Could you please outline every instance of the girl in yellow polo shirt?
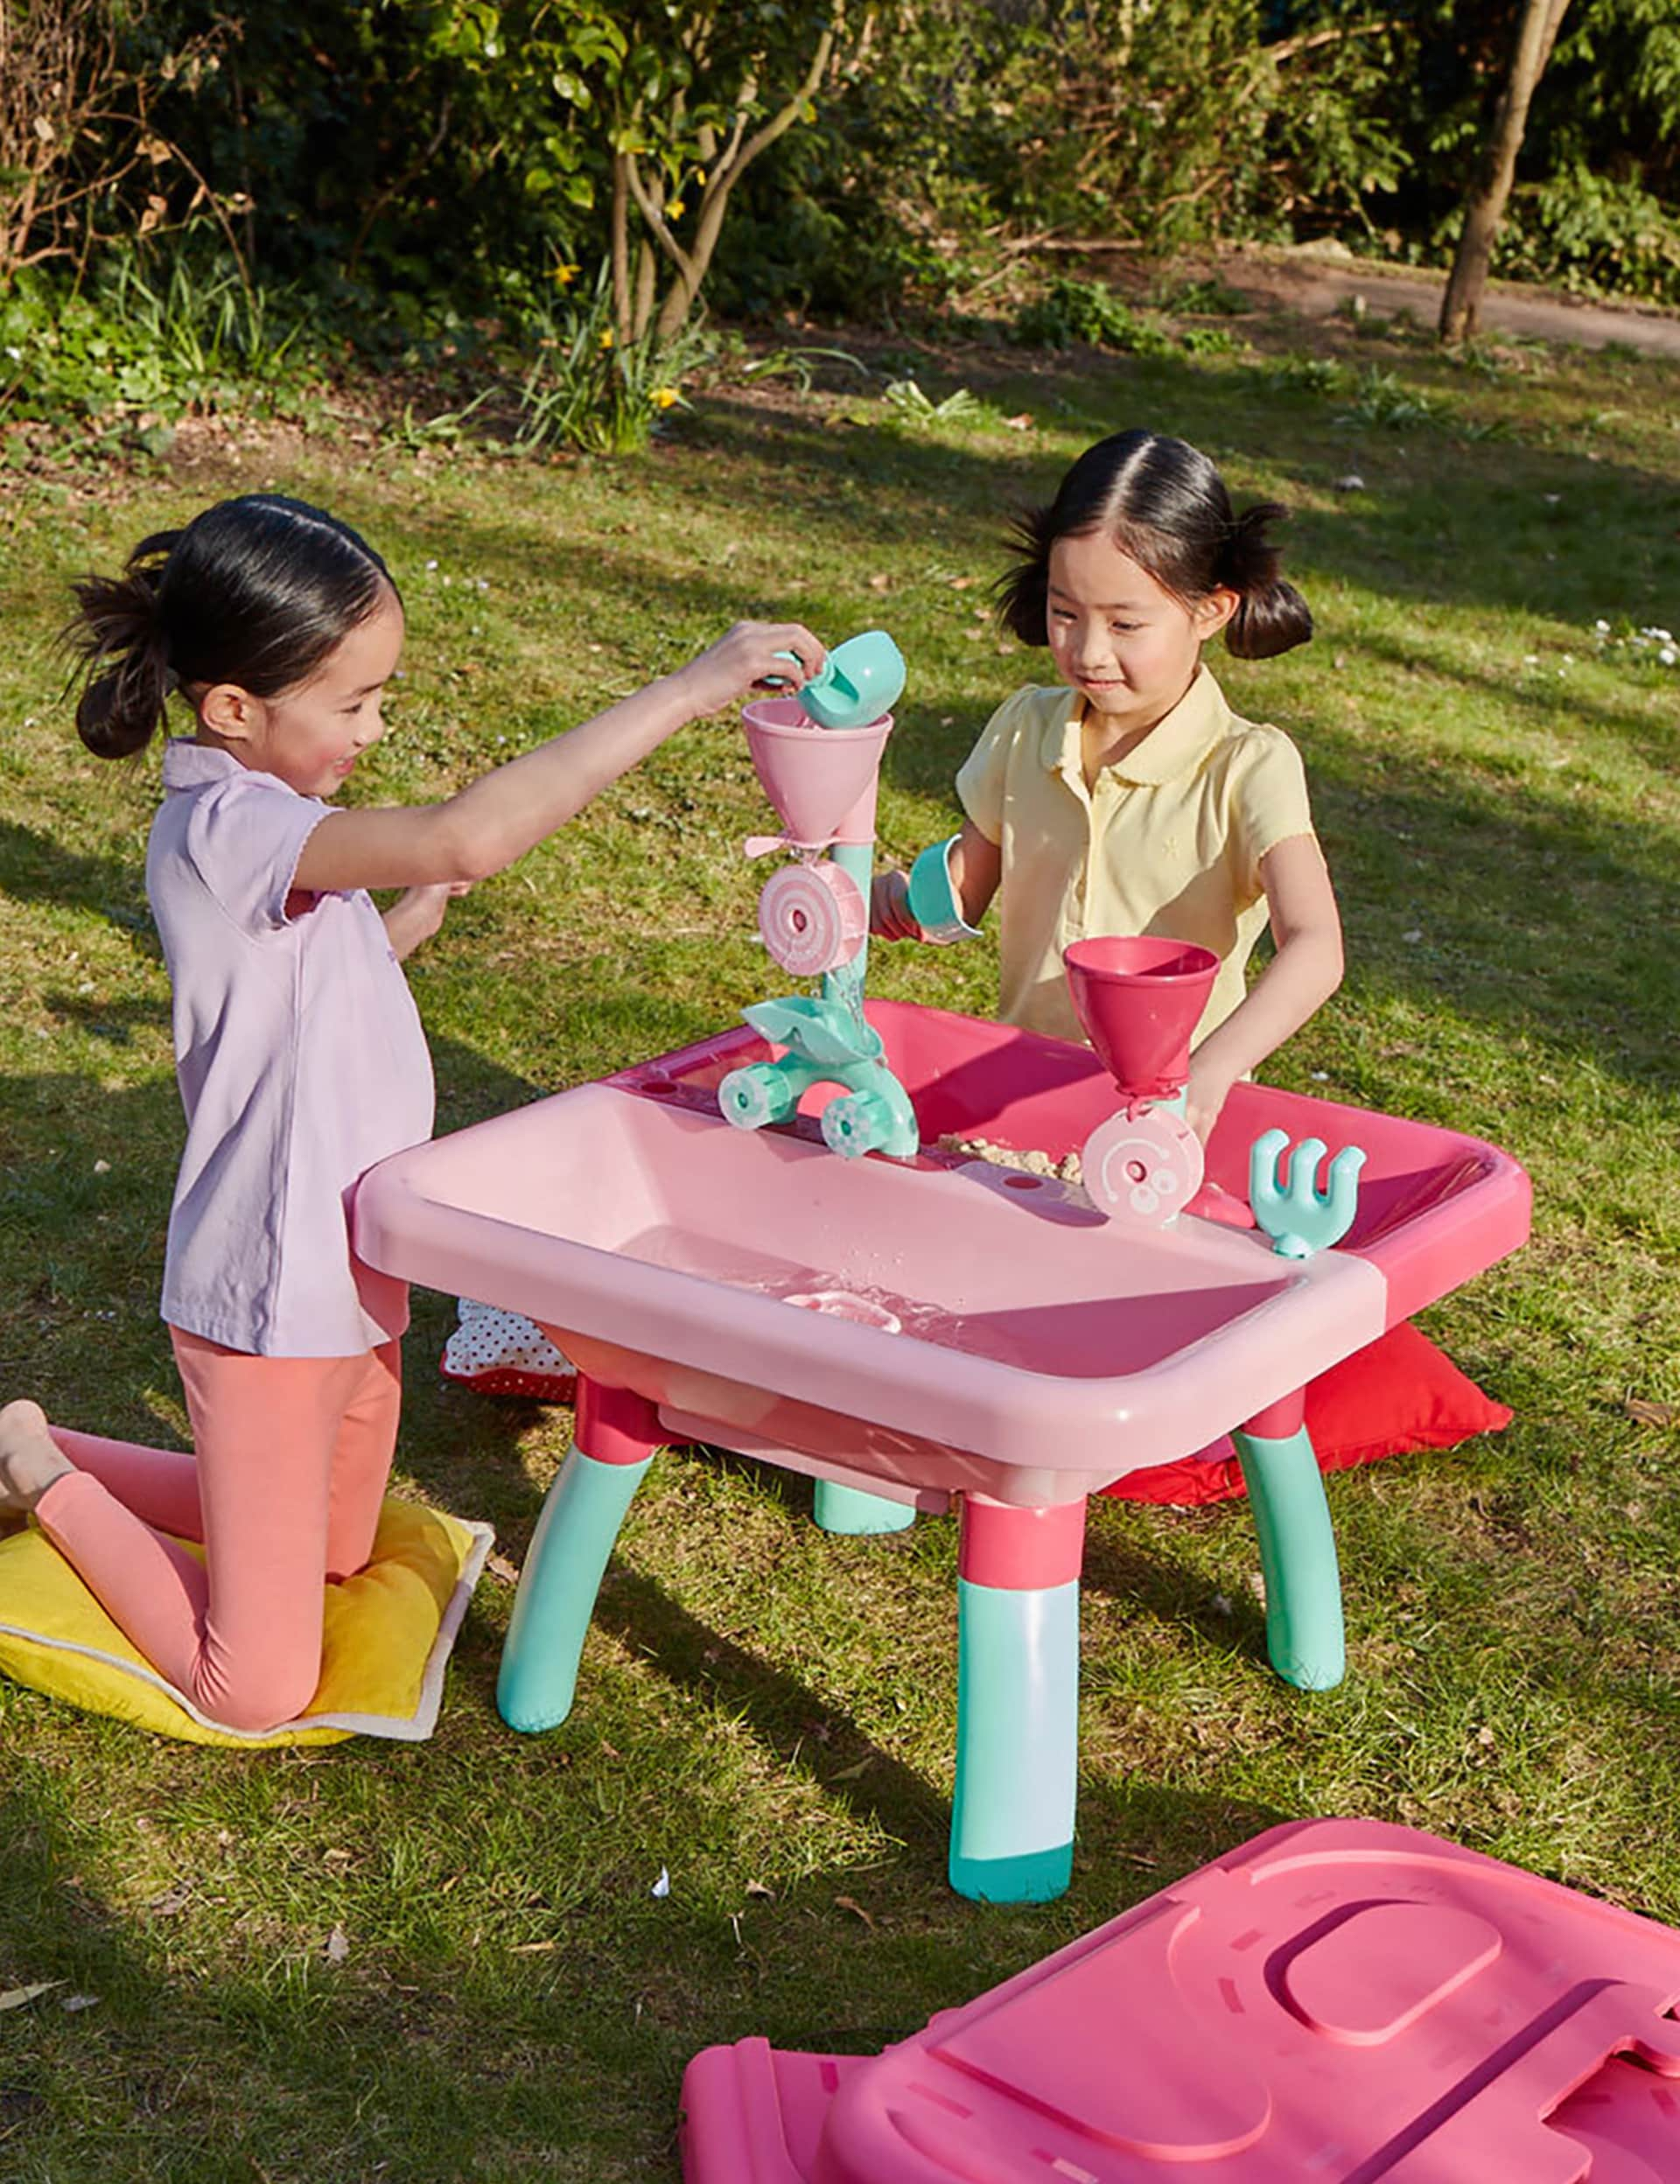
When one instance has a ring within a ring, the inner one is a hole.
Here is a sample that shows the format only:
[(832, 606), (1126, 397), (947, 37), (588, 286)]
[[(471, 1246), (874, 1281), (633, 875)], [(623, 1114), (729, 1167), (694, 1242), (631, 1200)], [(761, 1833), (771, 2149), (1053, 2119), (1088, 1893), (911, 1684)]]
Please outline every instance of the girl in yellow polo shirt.
[[(1308, 640), (1313, 625), (1302, 596), (1283, 578), (1269, 528), (1285, 511), (1265, 502), (1236, 515), (1215, 466), (1184, 441), (1137, 429), (1100, 441), (1073, 464), (1052, 502), (1016, 526), (1017, 560), (1000, 586), (1002, 620), (1025, 644), (1049, 646), (1060, 684), (1020, 690), (996, 711), (956, 778), (966, 821), (959, 834), (876, 883), (872, 929), (885, 938), (955, 939), (974, 929), (996, 895), (1000, 914), (1000, 1012), (1004, 1019), (1050, 1035), (1082, 1039), (1062, 970), (1062, 948), (1088, 935), (1152, 933), (1208, 947), (1222, 964), (1194, 1045), (1186, 1114), (1205, 1141), (1229, 1089), (1308, 1019), (1340, 983), (1343, 948), (1334, 891), (1314, 832), (1300, 756), (1282, 731), (1238, 718), (1201, 660), (1202, 647), (1219, 632), (1238, 658), (1271, 657)], [(1276, 953), (1250, 990), (1244, 977), (1249, 954), (1269, 923)]]

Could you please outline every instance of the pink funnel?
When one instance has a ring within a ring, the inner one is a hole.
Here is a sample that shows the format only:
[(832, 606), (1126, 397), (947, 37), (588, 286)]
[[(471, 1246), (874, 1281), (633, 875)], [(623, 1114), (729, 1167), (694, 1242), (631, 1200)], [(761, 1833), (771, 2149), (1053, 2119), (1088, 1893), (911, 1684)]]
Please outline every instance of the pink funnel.
[(1190, 1040), (1219, 968), (1217, 956), (1205, 948), (1166, 937), (1115, 936), (1084, 940), (1065, 948), (1063, 958), (1074, 1004), (1094, 1048), (1129, 1100), (1166, 1098), (1181, 1088), (1187, 1078)]
[(866, 843), (873, 837), (876, 780), (880, 754), (893, 722), (890, 712), (865, 727), (826, 732), (812, 723), (796, 699), (757, 700), (744, 708), (744, 721), (752, 761), (762, 788), (780, 817), (790, 841), (822, 847), (833, 840)]

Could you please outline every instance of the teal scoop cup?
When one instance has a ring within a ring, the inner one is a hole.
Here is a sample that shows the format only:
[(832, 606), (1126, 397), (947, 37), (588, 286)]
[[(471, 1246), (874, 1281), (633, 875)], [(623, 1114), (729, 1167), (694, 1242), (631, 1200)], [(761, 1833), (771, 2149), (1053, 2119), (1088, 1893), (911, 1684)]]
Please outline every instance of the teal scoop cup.
[(819, 673), (797, 690), (797, 701), (808, 718), (822, 729), (840, 730), (868, 726), (894, 707), (905, 687), (907, 670), (899, 647), (886, 631), (868, 630), (842, 642), (829, 653)]

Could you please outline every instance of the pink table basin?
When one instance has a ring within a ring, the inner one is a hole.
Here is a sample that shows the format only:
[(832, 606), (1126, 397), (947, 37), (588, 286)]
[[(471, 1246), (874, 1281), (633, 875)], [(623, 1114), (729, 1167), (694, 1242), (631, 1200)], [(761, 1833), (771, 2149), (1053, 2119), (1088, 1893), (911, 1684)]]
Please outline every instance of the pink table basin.
[(1275, 1829), (872, 2060), (778, 2053), (759, 2039), (696, 2055), (683, 2079), (685, 2184), (1138, 2184), (1181, 2174), (1210, 2184), (1673, 2184), (1680, 2170), (1680, 1934), (1422, 1833), (1376, 1822), (1315, 1821)]
[[(592, 1599), (623, 1514), (656, 1446), (709, 1442), (818, 1477), (820, 1522), (875, 1530), (956, 1500), (961, 1516), (957, 1789), (951, 1870), (957, 1886), (993, 1898), (1055, 1894), (1068, 1876), (1075, 1752), (1077, 1602), (1085, 1496), (1124, 1473), (1183, 1457), (1233, 1431), (1250, 1488), (1266, 1588), (1269, 1651), (1281, 1675), (1306, 1689), (1335, 1684), (1344, 1667), (1340, 1585), (1324, 1491), (1300, 1416), (1304, 1383), (1520, 1243), (1530, 1216), (1527, 1178), (1497, 1149), (1446, 1130), (1246, 1085), (1234, 1092), (1209, 1150), (1209, 1177), (1234, 1194), (1246, 1190), (1248, 1145), (1269, 1128), (1367, 1152), (1357, 1222), (1340, 1248), (1287, 1261), (1262, 1233), (1189, 1216), (1158, 1230), (1107, 1222), (1077, 1188), (948, 1152), (844, 1162), (821, 1142), (822, 1087), (788, 1126), (752, 1132), (732, 1129), (716, 1107), (721, 1079), (773, 1051), (745, 1027), (397, 1156), (364, 1178), (354, 1205), (357, 1249), (374, 1268), (526, 1313), (548, 1328), (580, 1368), (577, 1436), (527, 1560), (499, 1687), (505, 1718), (528, 1730), (565, 1718)], [(1087, 1051), (943, 1012), (878, 1003), (868, 1012), (914, 1104), (925, 1147), (948, 1133), (1061, 1156), (1113, 1110), (1113, 1085)]]
[[(1214, 1139), (1209, 1172), (1236, 1194), (1246, 1189), (1247, 1144), (1270, 1126), (1366, 1148), (1359, 1223), (1342, 1248), (1299, 1263), (1277, 1257), (1264, 1235), (1193, 1219), (1144, 1234), (1105, 1222), (1074, 1187), (946, 1155), (844, 1163), (826, 1151), (816, 1129), (822, 1088), (794, 1130), (749, 1135), (722, 1122), (712, 1095), (727, 1071), (772, 1051), (745, 1028), (396, 1157), (368, 1179), (356, 1200), (357, 1246), (374, 1266), (526, 1313), (547, 1326), (587, 1374), (657, 1405), (672, 1438), (706, 1440), (936, 1508), (959, 1489), (1032, 1508), (1080, 1498), (1126, 1472), (1186, 1456), (1256, 1415), (1521, 1242), (1530, 1203), (1523, 1172), (1498, 1150), (1453, 1133), (1249, 1085), (1237, 1088)], [(1060, 1154), (1076, 1146), (1113, 1106), (1110, 1082), (1084, 1050), (943, 1012), (878, 1003), (868, 1012), (916, 1106), (926, 1144), (951, 1133)]]

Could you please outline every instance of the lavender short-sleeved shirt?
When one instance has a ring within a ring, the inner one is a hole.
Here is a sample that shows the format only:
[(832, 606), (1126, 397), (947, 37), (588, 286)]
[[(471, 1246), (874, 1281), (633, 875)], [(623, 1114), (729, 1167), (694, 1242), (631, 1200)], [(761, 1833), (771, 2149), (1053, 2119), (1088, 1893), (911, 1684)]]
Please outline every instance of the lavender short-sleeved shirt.
[(172, 982), (174, 1049), (188, 1132), (170, 1222), (161, 1315), (172, 1325), (230, 1348), (269, 1356), (354, 1355), (403, 1332), (408, 1316), (406, 1287), (352, 1260), (347, 1194), (359, 1176), (382, 1158), (430, 1136), (434, 1102), (430, 1056), (415, 1004), (377, 909), (365, 891), (298, 896), (292, 880), (306, 838), (333, 808), (214, 749), (177, 738), (164, 751), (164, 800), (150, 834), (146, 886)]

